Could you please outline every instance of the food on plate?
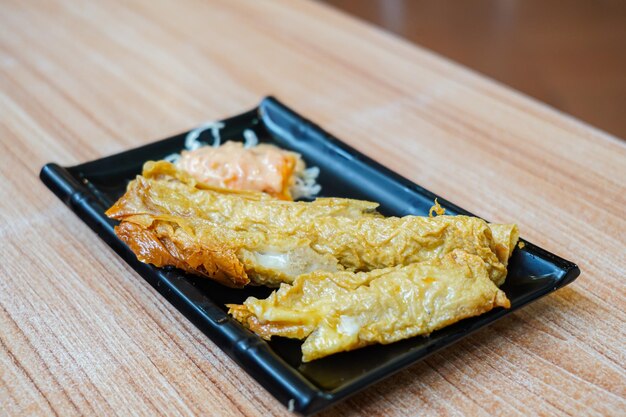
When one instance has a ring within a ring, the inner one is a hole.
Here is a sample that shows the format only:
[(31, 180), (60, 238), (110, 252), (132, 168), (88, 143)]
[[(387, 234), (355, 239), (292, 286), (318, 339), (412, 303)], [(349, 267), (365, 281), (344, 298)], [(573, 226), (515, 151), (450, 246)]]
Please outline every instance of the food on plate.
[(258, 144), (254, 146), (246, 147), (240, 142), (229, 141), (219, 146), (203, 146), (193, 150), (183, 151), (175, 163), (177, 167), (193, 176), (198, 182), (213, 186), (241, 190), (261, 191), (283, 200), (291, 200), (303, 196), (309, 197), (319, 192), (319, 185), (314, 184), (318, 171), (314, 169), (307, 170), (304, 162), (298, 153), (285, 150), (269, 144)]
[(376, 211), (378, 203), (342, 198), (319, 198), (313, 201), (288, 201), (295, 196), (294, 185), (304, 166), (299, 155), (267, 145), (245, 146), (228, 142), (222, 146), (208, 147), (194, 143), (173, 162), (145, 162), (142, 174), (129, 183), (126, 192), (105, 214), (121, 222), (114, 228), (118, 237), (128, 245), (140, 261), (159, 266), (173, 266), (232, 287), (243, 287), (249, 284), (279, 287), (265, 301), (250, 297), (241, 305), (228, 305), (230, 315), (266, 340), (274, 336), (303, 339), (302, 352), (304, 362), (375, 343), (390, 343), (413, 336), (424, 335), (463, 319), (482, 314), (496, 307), (510, 307), (509, 301), (499, 287), (506, 278), (508, 261), (518, 241), (518, 230), (515, 224), (490, 224), (471, 216), (447, 216), (437, 203), (431, 210), (436, 216), (385, 217)]
[(505, 281), (507, 260), (517, 241), (517, 227), (513, 225), (490, 225), (480, 219), (466, 216), (406, 217), (383, 217), (374, 211), (378, 204), (348, 199), (318, 199), (312, 202), (290, 202), (274, 199), (264, 194), (224, 190), (200, 183), (168, 162), (161, 161), (145, 163), (143, 174), (130, 183), (126, 193), (107, 212), (107, 216), (121, 221), (115, 232), (135, 253), (141, 261), (160, 266), (170, 265), (214, 279), (226, 285), (240, 287), (249, 283), (272, 286), (292, 282), (300, 275), (319, 270), (329, 272), (343, 271), (366, 271), (440, 258), (458, 248), (481, 257), (491, 279), (498, 285)]
[(339, 352), (351, 350), (375, 343), (385, 344), (419, 335), (425, 335), (461, 320), (482, 314), (496, 307), (510, 307), (510, 303), (505, 294), (491, 280), (485, 263), (481, 257), (457, 249), (442, 257), (408, 265), (357, 273), (345, 271), (337, 272), (319, 271), (299, 276), (291, 285), (283, 284), (263, 301), (250, 296), (242, 305), (228, 305), (231, 315), (251, 330), (265, 339), (278, 336), (305, 340), (302, 346), (302, 361), (306, 362)]

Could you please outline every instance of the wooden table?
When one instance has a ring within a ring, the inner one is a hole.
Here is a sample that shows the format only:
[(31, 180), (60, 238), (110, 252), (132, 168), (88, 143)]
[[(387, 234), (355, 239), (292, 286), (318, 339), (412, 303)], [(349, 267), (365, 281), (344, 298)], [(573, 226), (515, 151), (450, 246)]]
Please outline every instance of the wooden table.
[(269, 92), (361, 151), (425, 187), (492, 221), (516, 221), (527, 239), (579, 264), (583, 275), (571, 285), (327, 411), (325, 415), (528, 415), (622, 415), (626, 409), (625, 335), (626, 218), (626, 146), (621, 141), (406, 42), (311, 1), (186, 1), (28, 2), (5, 0), (0, 6), (0, 173), (0, 231), (2, 254), (0, 272), (0, 413), (6, 415), (155, 415), (286, 415), (287, 411), (137, 275), (41, 184), (36, 174), (47, 161), (71, 165), (137, 146), (252, 107)]

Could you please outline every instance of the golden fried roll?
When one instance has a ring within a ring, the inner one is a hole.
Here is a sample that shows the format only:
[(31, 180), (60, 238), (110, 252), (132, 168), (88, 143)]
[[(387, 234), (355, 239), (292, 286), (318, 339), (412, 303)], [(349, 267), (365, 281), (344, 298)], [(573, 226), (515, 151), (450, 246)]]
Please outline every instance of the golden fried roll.
[[(130, 183), (126, 193), (105, 213), (111, 218), (133, 223), (154, 233), (158, 229), (157, 238), (167, 242), (172, 257), (155, 257), (166, 260), (176, 259), (179, 265), (192, 252), (195, 260), (182, 268), (193, 272), (198, 257), (218, 256), (215, 247), (233, 254), (240, 263), (240, 268), (221, 272), (232, 278), (232, 285), (239, 286), (248, 282), (276, 286), (283, 282), (291, 283), (298, 275), (319, 269), (327, 271), (343, 270), (364, 271), (418, 262), (442, 256), (458, 248), (477, 255), (485, 261), (492, 280), (500, 285), (506, 277), (506, 262), (517, 240), (516, 225), (489, 225), (481, 219), (465, 216), (438, 216), (433, 218), (412, 216), (385, 218), (374, 212), (376, 203), (345, 199), (318, 199), (313, 202), (287, 202), (274, 199), (262, 194), (205, 188), (167, 162), (145, 164), (144, 174)], [(119, 236), (133, 248), (139, 248), (136, 241), (146, 237), (136, 228), (128, 228), (137, 232)], [(204, 266), (196, 271), (199, 275), (210, 276)], [(144, 252), (141, 258), (160, 267), (167, 264), (151, 262)], [(204, 259), (200, 265), (211, 265), (211, 259)], [(234, 270), (240, 272), (240, 277), (232, 276)], [(498, 236), (493, 235), (494, 226), (498, 232)]]
[(466, 318), (480, 315), (496, 307), (510, 308), (510, 303), (506, 296), (490, 279), (484, 262), (480, 257), (456, 250), (443, 257), (415, 264), (359, 273), (345, 272), (316, 272), (298, 277), (292, 285), (283, 284), (266, 299), (262, 300), (250, 297), (241, 305), (229, 305), (229, 313), (248, 328), (265, 339), (278, 336), (305, 340), (302, 346), (302, 361), (306, 362), (339, 352), (351, 350), (375, 343), (386, 344), (419, 335), (425, 335)]
[[(282, 282), (291, 283), (297, 276), (319, 270), (327, 271), (358, 270), (367, 271), (397, 265), (403, 265), (441, 257), (457, 249), (480, 256), (492, 280), (499, 284), (506, 275), (506, 268), (491, 249), (490, 228), (480, 218), (441, 216), (433, 218), (409, 217), (394, 229), (394, 218), (372, 220), (385, 220), (389, 222), (365, 226), (361, 222), (345, 223), (341, 229), (337, 229), (337, 218), (319, 218), (313, 224), (318, 226), (306, 229), (306, 233), (284, 233), (280, 229), (271, 227), (242, 229), (231, 229), (197, 217), (143, 214), (125, 217), (116, 232), (143, 261), (159, 266), (172, 265), (210, 278), (214, 274), (220, 275), (219, 281), (224, 283), (224, 277), (230, 277), (232, 286), (241, 286), (251, 282), (258, 285), (277, 286)], [(141, 245), (146, 235), (143, 230), (150, 232), (150, 236), (160, 242), (160, 245)], [(158, 255), (148, 257), (148, 250), (154, 250)], [(169, 251), (170, 257), (161, 255), (163, 249)], [(123, 226), (132, 222), (135, 227)], [(228, 262), (221, 260), (227, 254)]]

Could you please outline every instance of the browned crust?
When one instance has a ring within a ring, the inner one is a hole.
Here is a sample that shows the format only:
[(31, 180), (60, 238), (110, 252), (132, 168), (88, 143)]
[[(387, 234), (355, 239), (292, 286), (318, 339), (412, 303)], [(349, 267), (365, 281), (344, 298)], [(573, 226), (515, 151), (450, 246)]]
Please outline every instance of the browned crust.
[(115, 227), (115, 232), (118, 237), (127, 244), (136, 255), (140, 261), (160, 267), (169, 265), (210, 278), (226, 286), (239, 288), (248, 284), (249, 280), (243, 266), (237, 258), (233, 251), (222, 247), (205, 247), (198, 245), (185, 245), (166, 233), (156, 231), (153, 224), (149, 229), (131, 222), (123, 221), (120, 225)]
[(312, 329), (304, 328), (299, 324), (279, 322), (271, 322), (263, 323), (244, 305), (226, 304), (229, 309), (228, 313), (247, 328), (267, 341), (273, 336), (279, 336), (299, 339), (303, 339), (309, 335)]

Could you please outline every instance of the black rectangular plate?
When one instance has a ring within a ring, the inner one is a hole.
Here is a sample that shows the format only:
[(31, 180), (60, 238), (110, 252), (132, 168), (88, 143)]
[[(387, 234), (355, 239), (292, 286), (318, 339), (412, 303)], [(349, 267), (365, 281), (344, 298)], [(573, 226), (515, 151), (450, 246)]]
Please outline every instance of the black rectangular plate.
[[(511, 258), (507, 280), (503, 287), (512, 304), (509, 310), (499, 308), (478, 317), (467, 319), (425, 337), (416, 337), (392, 344), (371, 346), (348, 353), (341, 353), (305, 364), (301, 363), (300, 342), (281, 338), (266, 342), (243, 327), (226, 314), (225, 303), (242, 303), (250, 294), (261, 298), (269, 294), (270, 289), (254, 287), (236, 290), (170, 268), (158, 268), (139, 262), (131, 251), (114, 234), (113, 227), (116, 223), (105, 216), (104, 211), (123, 194), (129, 181), (139, 174), (145, 161), (160, 159), (183, 148), (186, 133), (125, 152), (69, 168), (50, 163), (43, 167), (39, 176), (46, 185), (150, 284), (283, 404), (300, 414), (309, 415), (331, 405), (443, 348), (527, 304), (572, 282), (581, 272), (576, 265), (525, 241), (523, 249), (516, 249)], [(405, 179), (343, 143), (269, 96), (256, 109), (225, 120), (220, 133), (223, 140), (242, 140), (244, 129), (252, 129), (262, 141), (301, 153), (308, 166), (317, 166), (322, 170), (319, 178), (323, 196), (349, 197), (379, 202), (385, 215), (403, 216), (409, 214), (426, 215), (436, 195)], [(438, 197), (447, 214), (470, 214), (464, 210)], [(211, 131), (204, 131), (199, 139), (212, 143)]]

